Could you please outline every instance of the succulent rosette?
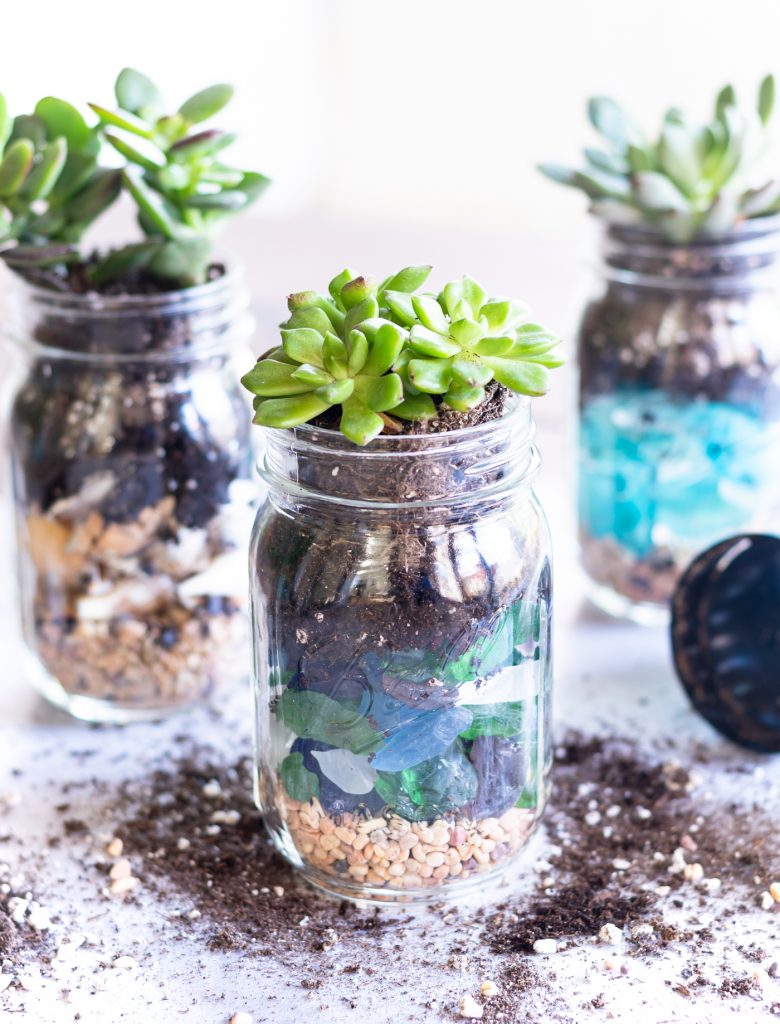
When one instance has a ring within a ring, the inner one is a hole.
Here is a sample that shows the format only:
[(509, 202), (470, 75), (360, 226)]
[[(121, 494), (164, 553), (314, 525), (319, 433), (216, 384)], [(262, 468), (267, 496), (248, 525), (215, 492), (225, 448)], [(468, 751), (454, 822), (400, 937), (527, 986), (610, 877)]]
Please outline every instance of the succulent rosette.
[(266, 353), (241, 381), (254, 396), (255, 422), (268, 427), (291, 428), (316, 419), (334, 407), (340, 407), (339, 429), (356, 444), (364, 445), (387, 429), (394, 430), (398, 420), (422, 421), (436, 418), (441, 406), (463, 412), (477, 407), (486, 397), (485, 388), (492, 380), (517, 393), (532, 396), (544, 394), (549, 387), (549, 371), (563, 363), (556, 350), (560, 340), (547, 329), (531, 321), (528, 306), (512, 299), (490, 298), (480, 284), (468, 277), (446, 284), (439, 294), (418, 292), (430, 273), (430, 266), (410, 266), (379, 283), (346, 269), (330, 282), (327, 296), (313, 291), (292, 294), (288, 300), (290, 316), (281, 326), (281, 345)]
[(593, 97), (588, 104), (589, 120), (604, 141), (604, 148), (585, 148), (585, 168), (575, 169), (552, 163), (541, 164), (540, 170), (552, 180), (581, 190), (590, 198), (593, 212), (620, 223), (655, 223), (671, 237), (684, 240), (698, 234), (718, 234), (743, 220), (780, 213), (780, 176), (762, 170), (762, 160), (770, 149), (772, 116), (775, 105), (775, 80), (770, 74), (761, 81), (755, 108), (739, 108), (734, 88), (728, 84), (717, 95), (711, 120), (703, 124), (693, 124), (677, 106), (666, 111), (659, 135), (650, 139), (616, 101), (607, 97)]

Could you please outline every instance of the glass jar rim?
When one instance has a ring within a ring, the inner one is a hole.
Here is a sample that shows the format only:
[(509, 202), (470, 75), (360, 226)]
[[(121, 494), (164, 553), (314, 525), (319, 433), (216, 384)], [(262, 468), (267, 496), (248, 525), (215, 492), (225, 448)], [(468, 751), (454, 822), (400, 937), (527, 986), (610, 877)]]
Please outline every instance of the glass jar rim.
[[(635, 222), (624, 222), (605, 214), (593, 213), (593, 217), (610, 239), (616, 243), (633, 244), (644, 241), (661, 251), (700, 248), (708, 250), (723, 245), (734, 245), (756, 239), (780, 235), (780, 213), (758, 217), (746, 218), (726, 229), (715, 232), (697, 232), (685, 239), (676, 238), (668, 234), (661, 225), (643, 221)], [(780, 236), (777, 245), (780, 247)]]
[[(320, 428), (307, 424), (293, 428), (264, 428), (265, 443), (257, 464), (257, 471), (271, 489), (277, 488), (299, 497), (363, 508), (402, 509), (451, 506), (470, 501), (497, 498), (533, 478), (541, 462), (533, 442), (535, 429), (531, 398), (511, 393), (507, 407), (501, 417), (467, 427), (425, 434), (380, 435), (365, 446), (358, 446), (338, 431)], [(390, 473), (393, 460), (435, 459), (457, 454), (462, 456), (485, 449), (488, 439), (503, 439), (504, 447), (497, 452), (489, 450), (484, 460), (473, 463), (472, 473), (496, 476), (483, 486), (468, 491), (394, 500), (383, 498), (351, 497), (347, 494), (314, 488), (301, 481), (298, 460), (336, 459), (344, 466), (375, 465), (384, 463)], [(290, 471), (284, 472), (285, 458), (291, 456), (294, 461)]]
[(25, 307), (35, 315), (64, 323), (71, 322), (100, 330), (100, 325), (148, 320), (163, 321), (189, 317), (189, 329), (183, 342), (163, 349), (91, 348), (66, 347), (42, 340), (11, 317), (7, 335), (12, 342), (40, 357), (97, 363), (173, 363), (224, 351), (250, 335), (253, 321), (248, 311), (249, 294), (242, 265), (232, 265), (222, 273), (203, 284), (161, 292), (106, 295), (99, 292), (78, 293), (51, 289), (31, 283), (13, 273), (11, 293), (18, 299), (18, 309)]

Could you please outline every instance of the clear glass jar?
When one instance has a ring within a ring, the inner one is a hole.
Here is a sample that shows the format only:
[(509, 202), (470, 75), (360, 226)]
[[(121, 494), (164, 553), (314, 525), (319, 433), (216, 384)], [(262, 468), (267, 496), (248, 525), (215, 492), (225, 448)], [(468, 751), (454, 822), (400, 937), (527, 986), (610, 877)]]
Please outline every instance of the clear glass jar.
[(239, 386), (233, 351), (251, 328), (245, 288), (234, 275), (224, 275), (207, 284), (176, 292), (112, 296), (61, 292), (14, 282), (9, 335), (22, 356), (21, 378), (13, 396), (9, 428), (17, 526), (21, 613), (31, 679), (49, 700), (82, 719), (118, 722), (159, 715), (204, 699), (221, 683), (246, 677), (249, 662), (244, 559), (253, 516), (250, 417)]
[(501, 420), (452, 432), (410, 436), (381, 436), (360, 449), (335, 432), (305, 426), (292, 431), (266, 430), (265, 478), (269, 494), (257, 517), (249, 556), (256, 702), (256, 797), (276, 846), (314, 884), (340, 896), (380, 900), (431, 898), (501, 871), (526, 842), (543, 808), (550, 762), (551, 580), (548, 526), (531, 486), (538, 466), (530, 401), (517, 399)]
[(604, 268), (605, 287), (585, 311), (579, 337), (580, 389), (580, 459), (579, 514), (581, 550), (594, 601), (609, 612), (649, 623), (668, 620), (670, 595), (681, 572), (697, 553), (727, 536), (776, 524), (780, 503), (780, 306), (777, 289), (780, 222), (776, 218), (746, 222), (722, 236), (675, 244), (650, 228), (605, 225)]

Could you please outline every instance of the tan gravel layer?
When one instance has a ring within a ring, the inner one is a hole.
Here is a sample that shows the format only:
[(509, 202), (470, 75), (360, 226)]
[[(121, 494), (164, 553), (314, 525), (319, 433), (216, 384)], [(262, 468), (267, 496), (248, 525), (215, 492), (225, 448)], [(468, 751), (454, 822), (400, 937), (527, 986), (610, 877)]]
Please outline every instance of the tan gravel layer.
[(313, 868), (358, 884), (404, 890), (436, 887), (451, 879), (464, 879), (496, 867), (499, 862), (517, 852), (527, 842), (537, 815), (530, 809), (512, 808), (499, 818), (489, 817), (477, 821), (461, 817), (453, 819), (439, 818), (431, 822), (411, 822), (397, 815), (378, 816), (373, 818), (346, 813), (334, 818), (326, 813), (317, 799), (302, 804), (287, 797), (285, 801), (288, 828), (301, 858)]

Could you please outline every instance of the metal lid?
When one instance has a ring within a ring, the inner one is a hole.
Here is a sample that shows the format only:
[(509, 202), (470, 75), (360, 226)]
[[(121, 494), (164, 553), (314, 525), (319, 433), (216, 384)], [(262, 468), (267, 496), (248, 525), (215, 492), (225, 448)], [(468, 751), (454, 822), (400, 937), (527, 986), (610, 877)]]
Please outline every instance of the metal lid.
[(745, 533), (720, 542), (697, 557), (679, 580), (673, 596), (671, 634), (675, 668), (695, 708), (712, 726), (735, 743), (759, 752), (780, 752), (780, 537)]

